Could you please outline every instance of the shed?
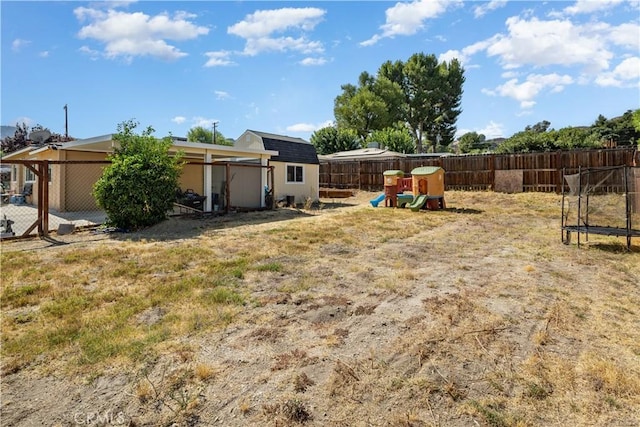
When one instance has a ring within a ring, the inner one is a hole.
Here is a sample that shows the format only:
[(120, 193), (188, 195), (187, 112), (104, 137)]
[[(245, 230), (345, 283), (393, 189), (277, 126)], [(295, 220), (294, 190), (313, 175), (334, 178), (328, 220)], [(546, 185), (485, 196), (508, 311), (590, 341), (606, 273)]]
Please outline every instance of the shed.
[(287, 136), (251, 130), (247, 130), (235, 141), (234, 146), (241, 149), (248, 149), (265, 150), (278, 153), (269, 159), (268, 165), (273, 166), (274, 200), (292, 200), (296, 203), (303, 203), (309, 198), (314, 201), (319, 200), (319, 161), (315, 146), (301, 138)]

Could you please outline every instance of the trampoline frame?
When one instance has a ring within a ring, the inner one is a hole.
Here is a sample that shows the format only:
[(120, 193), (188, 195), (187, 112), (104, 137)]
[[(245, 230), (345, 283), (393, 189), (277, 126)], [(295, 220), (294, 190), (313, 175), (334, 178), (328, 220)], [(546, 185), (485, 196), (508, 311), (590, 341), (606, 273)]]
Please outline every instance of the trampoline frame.
[[(566, 168), (563, 168), (562, 181), (562, 205), (561, 228), (561, 238), (563, 243), (567, 245), (571, 243), (571, 233), (577, 233), (577, 245), (580, 246), (581, 241), (580, 236), (584, 233), (587, 242), (590, 234), (603, 235), (621, 237), (626, 237), (626, 244), (627, 250), (631, 250), (631, 237), (640, 237), (640, 229), (634, 227), (632, 223), (631, 206), (631, 198), (629, 178), (631, 166), (615, 166), (617, 167), (597, 168), (578, 168), (577, 208), (577, 224), (569, 224), (567, 220), (569, 211), (565, 209), (565, 200), (566, 194), (565, 187), (567, 183), (566, 176), (576, 174), (566, 174)], [(624, 180), (625, 212), (626, 227), (624, 228), (605, 226), (593, 226), (589, 224), (589, 203), (590, 193), (589, 189), (583, 192), (582, 183), (582, 178), (583, 174), (587, 175), (588, 184), (591, 171), (613, 171), (622, 169)], [(636, 197), (640, 197), (640, 188), (635, 189)], [(583, 221), (583, 219), (583, 208), (585, 213)]]

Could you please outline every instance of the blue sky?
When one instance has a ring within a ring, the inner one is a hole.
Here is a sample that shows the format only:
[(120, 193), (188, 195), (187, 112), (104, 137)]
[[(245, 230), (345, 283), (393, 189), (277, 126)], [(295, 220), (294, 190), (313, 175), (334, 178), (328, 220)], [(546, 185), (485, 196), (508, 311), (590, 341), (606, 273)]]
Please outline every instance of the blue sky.
[(68, 105), (69, 135), (80, 139), (115, 132), (119, 122), (131, 119), (156, 129), (156, 136), (185, 136), (192, 126), (216, 127), (227, 137), (238, 138), (247, 128), (309, 139), (313, 131), (333, 122), (333, 102), (344, 83), (356, 84), (362, 70), (374, 74), (384, 61), (406, 60), (415, 53), (435, 54), (441, 61), (456, 57), (464, 64), (466, 80), (457, 134), (474, 131), (493, 137), (506, 137), (544, 119), (554, 128), (592, 124), (600, 113), (609, 119), (640, 106), (640, 0), (553, 1), (457, 1), (453, 0), (379, 1), (171, 1), (42, 2), (1, 0), (1, 125), (23, 122), (30, 126), (38, 124), (64, 135), (64, 104)]

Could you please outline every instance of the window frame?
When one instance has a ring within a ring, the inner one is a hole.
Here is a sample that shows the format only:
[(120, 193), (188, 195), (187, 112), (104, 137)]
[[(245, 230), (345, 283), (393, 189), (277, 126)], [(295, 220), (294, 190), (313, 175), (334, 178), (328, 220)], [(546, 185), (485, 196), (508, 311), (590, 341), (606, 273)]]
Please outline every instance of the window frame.
[(26, 166), (24, 166), (25, 174), (25, 182), (34, 181), (36, 180), (36, 176), (34, 172)]
[[(300, 164), (296, 164), (290, 163), (292, 164), (286, 164), (285, 177), (285, 182), (288, 184), (305, 184), (305, 170), (304, 165)], [(289, 176), (290, 176), (289, 172), (290, 168), (293, 168), (293, 180), (289, 180)], [(300, 173), (299, 179), (301, 180), (297, 180), (298, 176), (298, 169)]]

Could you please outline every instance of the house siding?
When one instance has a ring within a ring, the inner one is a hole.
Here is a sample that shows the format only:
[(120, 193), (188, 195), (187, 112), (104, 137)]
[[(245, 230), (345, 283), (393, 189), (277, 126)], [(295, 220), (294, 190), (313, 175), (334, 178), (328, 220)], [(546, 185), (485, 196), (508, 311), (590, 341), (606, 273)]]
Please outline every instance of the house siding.
[(260, 182), (262, 172), (260, 168), (246, 167), (234, 167), (232, 164), (230, 172), (231, 177), (229, 185), (231, 197), (230, 203), (231, 207), (250, 208), (260, 207), (263, 195), (263, 190), (260, 186), (254, 185), (246, 185), (250, 183)]
[[(270, 161), (270, 165), (274, 166), (274, 181), (276, 182), (274, 194), (275, 200), (286, 199), (286, 196), (295, 196), (295, 203), (304, 203), (309, 198), (316, 202), (319, 198), (319, 165), (285, 162)], [(303, 166), (303, 183), (287, 183), (286, 178), (286, 171), (287, 165), (298, 165)]]
[[(272, 157), (269, 161), (269, 165), (274, 167), (274, 200), (281, 200), (293, 195), (296, 203), (303, 203), (309, 198), (316, 202), (319, 198), (319, 161), (315, 147), (302, 139), (249, 130), (247, 130), (236, 140), (235, 145), (239, 147), (277, 151), (278, 155)], [(297, 165), (302, 166), (304, 175), (302, 183), (287, 183), (287, 165)]]
[[(50, 206), (62, 212), (66, 211), (70, 212), (77, 211), (91, 211), (100, 210), (92, 193), (94, 184), (102, 175), (103, 171), (107, 164), (62, 164), (57, 166), (61, 169), (60, 177), (64, 176), (63, 181), (59, 181), (62, 185), (57, 184), (52, 187), (61, 189), (56, 196), (50, 187)], [(107, 156), (103, 153), (99, 153), (76, 151), (69, 150), (62, 153), (66, 153), (66, 160), (87, 161), (105, 160)], [(58, 207), (54, 206), (56, 202), (60, 203)]]

